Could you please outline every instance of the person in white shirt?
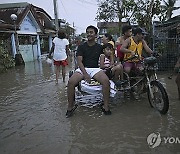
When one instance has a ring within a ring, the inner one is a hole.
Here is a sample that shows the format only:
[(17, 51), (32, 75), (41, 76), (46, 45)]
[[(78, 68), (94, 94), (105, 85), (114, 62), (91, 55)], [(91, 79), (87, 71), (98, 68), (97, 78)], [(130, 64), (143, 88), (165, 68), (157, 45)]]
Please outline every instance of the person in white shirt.
[(56, 79), (56, 84), (58, 84), (58, 80), (60, 71), (60, 66), (62, 66), (62, 72), (63, 82), (65, 82), (65, 78), (66, 70), (65, 68), (68, 64), (67, 55), (69, 55), (69, 42), (66, 38), (66, 34), (62, 31), (59, 31), (58, 33), (58, 37), (55, 37), (53, 40), (53, 44), (51, 50), (49, 54), (49, 56), (50, 58), (53, 51), (53, 58), (55, 67)]

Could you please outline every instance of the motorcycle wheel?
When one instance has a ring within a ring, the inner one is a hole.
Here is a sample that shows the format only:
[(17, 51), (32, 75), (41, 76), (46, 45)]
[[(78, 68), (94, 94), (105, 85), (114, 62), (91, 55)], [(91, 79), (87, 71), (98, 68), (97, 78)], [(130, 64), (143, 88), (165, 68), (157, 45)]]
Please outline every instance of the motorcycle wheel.
[(167, 93), (165, 89), (161, 83), (157, 81), (151, 81), (150, 86), (151, 84), (151, 90), (154, 97), (153, 99), (150, 93), (150, 89), (148, 87), (147, 95), (148, 93), (148, 99), (151, 107), (155, 108), (156, 109), (162, 114), (166, 114), (168, 112), (169, 106), (169, 99)]

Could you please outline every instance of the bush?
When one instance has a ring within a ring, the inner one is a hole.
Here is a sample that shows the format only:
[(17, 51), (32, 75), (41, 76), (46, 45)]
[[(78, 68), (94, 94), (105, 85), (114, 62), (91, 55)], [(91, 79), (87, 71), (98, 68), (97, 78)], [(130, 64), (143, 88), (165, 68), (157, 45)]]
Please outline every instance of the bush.
[(6, 49), (1, 46), (0, 47), (0, 73), (4, 72), (5, 71), (9, 68), (11, 68), (15, 66), (15, 62), (13, 58), (12, 59), (11, 54), (10, 56), (7, 50), (6, 52)]

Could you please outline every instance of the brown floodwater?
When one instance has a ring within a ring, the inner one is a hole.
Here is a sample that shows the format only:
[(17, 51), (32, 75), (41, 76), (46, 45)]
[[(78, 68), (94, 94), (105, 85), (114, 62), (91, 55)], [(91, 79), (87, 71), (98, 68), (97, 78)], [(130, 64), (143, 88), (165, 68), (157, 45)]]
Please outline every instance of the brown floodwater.
[[(124, 101), (117, 99), (112, 101), (110, 106), (112, 111), (112, 116), (104, 116), (103, 114), (98, 106), (93, 108), (79, 107), (75, 110), (73, 117), (69, 118), (65, 117), (67, 106), (67, 92), (66, 83), (62, 82), (62, 77), (60, 74), (58, 86), (55, 82), (54, 68), (49, 66), (44, 60), (40, 61), (26, 63), (25, 66), (21, 66), (11, 69), (0, 75), (0, 154), (127, 154), (155, 154), (153, 153), (161, 154), (180, 154), (180, 102), (177, 95), (177, 87), (175, 83), (175, 75), (171, 80), (167, 78), (170, 73), (166, 72), (161, 72), (158, 76), (166, 88), (169, 96), (170, 106), (168, 113), (166, 115), (162, 115), (149, 106), (147, 95), (143, 95), (140, 100), (124, 100)], [(161, 135), (161, 144), (158, 146), (153, 148), (148, 145), (147, 138), (151, 133), (158, 133)], [(71, 65), (67, 69), (67, 71), (72, 70)], [(65, 80), (68, 81), (68, 72)]]

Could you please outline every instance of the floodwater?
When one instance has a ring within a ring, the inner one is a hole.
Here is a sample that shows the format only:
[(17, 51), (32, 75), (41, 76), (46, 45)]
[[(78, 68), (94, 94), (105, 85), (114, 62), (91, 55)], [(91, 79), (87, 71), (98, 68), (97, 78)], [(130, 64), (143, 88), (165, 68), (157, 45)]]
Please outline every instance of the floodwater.
[[(170, 107), (168, 113), (165, 115), (161, 115), (150, 106), (146, 95), (143, 96), (140, 101), (131, 100), (123, 101), (116, 100), (111, 103), (112, 116), (104, 116), (99, 107), (95, 107), (91, 109), (86, 107), (78, 107), (72, 118), (65, 118), (65, 114), (67, 107), (67, 102), (66, 85), (62, 81), (62, 77), (60, 76), (58, 85), (55, 85), (55, 80), (54, 69), (43, 60), (39, 62), (26, 63), (25, 67), (21, 66), (11, 69), (7, 72), (0, 75), (0, 153), (3, 154), (137, 154), (161, 154), (180, 154), (180, 102), (177, 95), (177, 89), (174, 76), (171, 80), (167, 78), (169, 74), (161, 73), (159, 78), (164, 84), (166, 86), (170, 101)], [(160, 133), (161, 144), (156, 147), (149, 146), (147, 142), (147, 137), (152, 133)], [(71, 69), (70, 65), (67, 72)], [(66, 79), (68, 81), (68, 73)]]

